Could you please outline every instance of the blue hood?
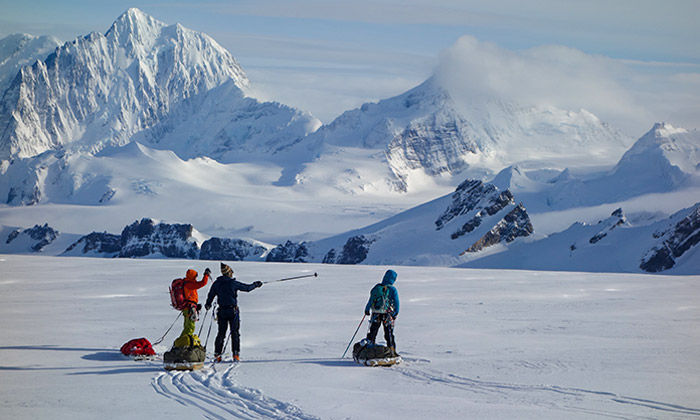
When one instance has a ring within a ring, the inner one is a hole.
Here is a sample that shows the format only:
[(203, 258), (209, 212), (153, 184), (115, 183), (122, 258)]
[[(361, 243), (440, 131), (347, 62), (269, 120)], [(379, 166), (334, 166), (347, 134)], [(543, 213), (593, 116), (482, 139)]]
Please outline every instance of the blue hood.
[(393, 285), (395, 282), (397, 277), (397, 273), (395, 271), (391, 270), (387, 270), (384, 276), (381, 284), (384, 285)]

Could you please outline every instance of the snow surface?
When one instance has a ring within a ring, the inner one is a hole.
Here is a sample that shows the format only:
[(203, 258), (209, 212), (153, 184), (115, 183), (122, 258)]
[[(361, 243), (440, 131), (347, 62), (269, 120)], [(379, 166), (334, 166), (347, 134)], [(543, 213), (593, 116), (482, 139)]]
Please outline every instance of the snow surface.
[[(0, 348), (0, 409), (4, 418), (66, 419), (125, 418), (365, 419), (370, 418), (433, 419), (493, 418), (544, 419), (641, 418), (700, 419), (700, 304), (700, 276), (624, 275), (393, 267), (399, 273), (397, 284), (402, 304), (396, 327), (398, 349), (406, 362), (390, 368), (368, 368), (340, 358), (360, 320), (369, 290), (388, 267), (242, 263), (231, 263), (240, 281), (250, 282), (319, 272), (319, 278), (268, 284), (239, 298), (242, 314), (242, 364), (224, 363), (193, 373), (166, 372), (159, 361), (133, 361), (119, 354), (119, 347), (131, 338), (146, 337), (154, 343), (176, 319), (177, 313), (169, 307), (167, 286), (190, 266), (202, 272), (207, 264), (194, 261), (64, 258), (2, 254), (0, 288), (4, 301), (0, 313), (5, 322), (4, 343)], [(179, 321), (156, 350), (162, 354), (180, 331)], [(210, 316), (196, 326), (206, 340)], [(355, 341), (366, 332), (364, 325)]]

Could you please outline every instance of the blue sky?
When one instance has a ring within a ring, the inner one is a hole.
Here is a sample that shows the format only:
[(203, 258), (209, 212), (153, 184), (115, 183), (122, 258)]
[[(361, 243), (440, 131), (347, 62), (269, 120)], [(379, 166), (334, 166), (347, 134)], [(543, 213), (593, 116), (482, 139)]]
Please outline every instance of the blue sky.
[[(700, 26), (697, 22), (700, 0), (642, 0), (538, 1), (404, 0), (345, 1), (327, 0), (263, 0), (187, 2), (164, 1), (140, 2), (112, 1), (1, 1), (0, 38), (15, 32), (56, 36), (64, 42), (93, 31), (105, 32), (113, 21), (129, 7), (136, 7), (167, 24), (180, 24), (208, 34), (229, 50), (241, 64), (261, 96), (308, 110), (327, 123), (341, 112), (367, 102), (399, 94), (422, 82), (444, 63), (476, 62), (490, 64), (483, 69), (503, 72), (510, 85), (527, 84), (541, 72), (543, 63), (557, 63), (549, 67), (570, 73), (580, 61), (601, 81), (600, 101), (589, 90), (597, 84), (595, 78), (579, 84), (582, 75), (557, 78), (564, 84), (551, 88), (553, 95), (538, 95), (558, 106), (577, 106), (575, 95), (587, 94), (581, 105), (631, 131), (643, 130), (645, 119), (666, 120), (676, 125), (700, 127)], [(533, 74), (508, 74), (507, 63), (515, 60)], [(609, 104), (611, 92), (620, 98), (618, 116)], [(569, 99), (560, 94), (567, 82), (573, 85)]]

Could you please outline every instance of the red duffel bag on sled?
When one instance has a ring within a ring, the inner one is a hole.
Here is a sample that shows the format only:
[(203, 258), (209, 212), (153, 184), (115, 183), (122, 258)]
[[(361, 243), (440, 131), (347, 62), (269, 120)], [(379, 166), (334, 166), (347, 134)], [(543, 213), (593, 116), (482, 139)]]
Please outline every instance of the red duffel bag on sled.
[(129, 341), (122, 346), (120, 350), (125, 356), (140, 357), (154, 356), (156, 354), (154, 350), (150, 341), (145, 338), (137, 338)]

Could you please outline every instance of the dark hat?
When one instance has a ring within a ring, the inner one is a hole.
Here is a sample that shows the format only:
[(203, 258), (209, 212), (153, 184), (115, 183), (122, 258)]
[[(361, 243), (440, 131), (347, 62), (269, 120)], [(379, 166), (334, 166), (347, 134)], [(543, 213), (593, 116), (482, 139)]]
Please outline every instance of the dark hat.
[(223, 263), (222, 262), (220, 266), (222, 275), (227, 276), (225, 277), (233, 278), (233, 271), (231, 267)]

